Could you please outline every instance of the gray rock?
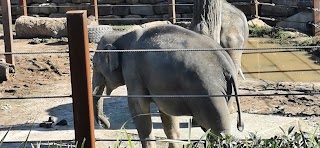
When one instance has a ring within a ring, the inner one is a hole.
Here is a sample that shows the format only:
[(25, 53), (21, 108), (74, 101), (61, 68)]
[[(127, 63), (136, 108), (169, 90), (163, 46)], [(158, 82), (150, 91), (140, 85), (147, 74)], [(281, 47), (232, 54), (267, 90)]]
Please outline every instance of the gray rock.
[(153, 4), (157, 3), (157, 0), (139, 0), (139, 3), (149, 4)]
[(176, 3), (184, 3), (184, 4), (188, 3), (193, 4), (194, 0), (176, 0)]
[[(90, 3), (72, 4), (74, 3), (67, 3), (65, 4), (59, 4), (59, 6), (65, 6), (63, 7), (59, 7), (59, 11), (57, 12), (62, 13), (66, 13), (67, 11), (76, 10), (86, 10), (90, 7)], [(66, 6), (68, 7), (65, 7)]]
[(58, 8), (55, 6), (58, 6), (54, 3), (44, 3), (42, 4), (34, 4), (30, 5), (33, 6), (29, 8), (29, 13), (32, 14), (45, 14), (49, 15), (49, 14), (58, 12)]
[(112, 14), (115, 15), (121, 16), (125, 16), (130, 14), (130, 10), (129, 6), (115, 6), (113, 7), (112, 8)]
[(145, 23), (155, 21), (159, 21), (163, 20), (162, 15), (154, 15), (150, 16), (147, 16), (143, 17), (147, 19), (142, 20), (141, 23)]
[(48, 0), (32, 0), (33, 3), (38, 3), (39, 4), (51, 2)]
[(19, 4), (19, 1), (21, 0), (11, 0), (10, 3), (11, 1), (11, 5), (15, 5)]
[(123, 3), (126, 1), (124, 0), (98, 0), (98, 4), (118, 4)]
[(131, 4), (135, 4), (139, 2), (139, 0), (126, 0), (126, 3)]
[(15, 27), (16, 33), (16, 37), (19, 38), (26, 38), (45, 37), (63, 37), (67, 36), (67, 29), (66, 18), (55, 18), (41, 17), (21, 16), (16, 21)]
[[(162, 16), (164, 20), (170, 20), (170, 17), (172, 17), (167, 14), (165, 14)], [(176, 18), (181, 18), (181, 14), (176, 14)]]
[(52, 0), (53, 3), (60, 4), (69, 3), (73, 1), (71, 0)]
[(261, 7), (261, 15), (268, 16), (285, 17), (287, 17), (293, 15), (297, 13), (297, 10), (295, 8), (291, 8), (286, 6), (272, 6), (264, 5), (262, 6)]
[(183, 5), (183, 2), (182, 4), (180, 3), (182, 5), (177, 4), (179, 5), (176, 5), (176, 13), (192, 13), (193, 11), (193, 6), (187, 5)]
[(66, 14), (64, 13), (53, 13), (49, 15), (49, 18), (61, 18), (66, 17)]
[(112, 6), (108, 4), (104, 4), (104, 5), (99, 7), (98, 12), (98, 14), (103, 16), (106, 15), (111, 15), (112, 13)]
[(100, 24), (111, 25), (119, 25), (121, 23), (120, 19), (121, 21), (121, 17), (116, 15), (107, 15), (109, 16), (105, 16), (99, 17), (100, 21), (99, 19)]
[(141, 18), (143, 18), (139, 15), (128, 15), (124, 17), (125, 19), (120, 21), (122, 22), (122, 23), (127, 25), (131, 24), (129, 25), (134, 24), (141, 24)]
[(90, 0), (72, 0), (72, 3), (80, 4), (81, 3), (90, 3)]
[(20, 9), (19, 5), (10, 5), (12, 6), (11, 9), (11, 15), (20, 15)]
[(313, 20), (313, 14), (310, 12), (301, 12), (289, 17), (283, 21), (277, 23), (276, 26), (282, 27), (285, 28), (293, 28), (298, 30), (302, 32), (311, 32), (311, 27), (308, 27), (306, 24), (308, 23), (298, 23), (301, 22), (308, 22)]
[(40, 12), (39, 7), (40, 4), (32, 4), (29, 6), (32, 6), (28, 9), (28, 13), (33, 14), (38, 14)]
[(191, 21), (191, 20), (193, 17), (193, 13), (188, 13), (186, 14), (182, 14), (182, 18), (186, 18), (180, 21)]
[(154, 10), (155, 14), (167, 14), (168, 12), (168, 2), (159, 2), (161, 3), (157, 3), (154, 7)]
[(143, 6), (130, 6), (130, 10), (131, 14), (141, 15), (148, 16), (154, 15), (153, 6), (151, 5), (145, 5)]

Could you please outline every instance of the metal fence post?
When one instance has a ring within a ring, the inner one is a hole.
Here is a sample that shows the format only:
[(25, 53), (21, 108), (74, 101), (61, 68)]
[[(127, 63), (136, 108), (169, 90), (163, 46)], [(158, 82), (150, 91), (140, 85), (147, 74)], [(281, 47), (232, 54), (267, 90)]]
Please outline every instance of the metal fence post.
[(255, 10), (255, 17), (259, 17), (259, 5), (258, 2), (259, 4), (258, 0), (254, 0)]
[[(12, 22), (11, 9), (11, 5), (10, 0), (1, 0), (2, 16), (2, 20), (4, 33), (5, 51), (6, 52), (12, 52), (13, 37), (12, 28)], [(12, 54), (5, 54), (6, 62), (12, 64), (14, 64), (14, 58)]]
[(175, 0), (169, 0), (169, 5), (168, 12), (170, 19), (173, 24), (176, 23), (176, 17), (175, 4)]
[(315, 36), (319, 36), (320, 34), (320, 27), (319, 29), (320, 23), (320, 12), (315, 10), (319, 10), (320, 8), (320, 0), (313, 0), (313, 9), (314, 7), (313, 13), (314, 19), (313, 24), (314, 22), (313, 29), (313, 35)]
[(69, 50), (70, 62), (71, 80), (72, 88), (73, 108), (74, 120), (75, 134), (75, 138), (78, 143), (79, 148), (85, 137), (85, 148), (95, 148), (94, 123), (93, 102), (91, 84), (90, 65), (87, 24), (87, 10), (76, 10), (74, 11), (67, 11), (67, 26), (68, 34)]
[(20, 0), (19, 3), (20, 1), (19, 5), (20, 3), (20, 14), (25, 16), (29, 15), (27, 13), (27, 5), (26, 0)]
[(95, 16), (95, 20), (98, 22), (99, 22), (98, 19), (98, 4), (97, 0), (90, 0), (90, 7), (89, 12), (90, 10), (90, 15), (94, 15)]

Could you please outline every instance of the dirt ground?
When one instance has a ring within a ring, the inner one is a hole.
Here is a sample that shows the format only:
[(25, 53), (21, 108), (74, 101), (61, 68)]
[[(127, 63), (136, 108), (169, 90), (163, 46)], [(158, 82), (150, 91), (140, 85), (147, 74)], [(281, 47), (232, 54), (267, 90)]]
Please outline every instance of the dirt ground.
[[(15, 73), (11, 74), (9, 80), (0, 84), (0, 97), (4, 98), (0, 100), (0, 130), (5, 130), (11, 126), (22, 129), (29, 128), (27, 125), (33, 123), (39, 123), (48, 119), (49, 116), (53, 116), (57, 119), (65, 119), (72, 125), (72, 109), (70, 103), (72, 102), (71, 98), (27, 99), (7, 99), (10, 98), (40, 96), (60, 96), (71, 95), (70, 75), (68, 53), (60, 53), (58, 54), (20, 54), (14, 55), (15, 59)], [(255, 96), (241, 97), (242, 111), (247, 113), (262, 114), (275, 114), (283, 116), (295, 116), (305, 120), (312, 126), (320, 126), (320, 95), (288, 95), (286, 96)], [(248, 79), (240, 81), (240, 94), (264, 94), (299, 93), (320, 92), (320, 83), (281, 82), (274, 82), (263, 80)], [(64, 51), (68, 49), (67, 41), (59, 39), (49, 39), (47, 43), (34, 44), (27, 44), (31, 40), (23, 39), (14, 39), (13, 52)], [(94, 49), (96, 45), (90, 43), (90, 48)], [(1, 39), (0, 45), (4, 46)]]

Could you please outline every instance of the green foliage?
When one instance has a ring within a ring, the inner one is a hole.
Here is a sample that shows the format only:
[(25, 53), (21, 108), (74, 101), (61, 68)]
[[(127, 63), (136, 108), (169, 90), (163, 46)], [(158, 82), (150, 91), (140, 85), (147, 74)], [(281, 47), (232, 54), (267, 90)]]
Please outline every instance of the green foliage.
[(249, 27), (249, 31), (250, 37), (268, 37), (268, 36), (272, 31), (273, 29), (269, 27)]
[[(318, 129), (317, 127), (313, 133), (307, 133), (300, 130), (294, 131), (295, 127), (290, 127), (286, 132), (283, 128), (279, 128), (283, 131), (283, 135), (279, 136), (275, 136), (268, 139), (263, 139), (259, 136), (254, 133), (250, 133), (248, 138), (243, 140), (234, 138), (233, 136), (226, 134), (215, 135), (209, 132), (210, 130), (206, 131), (199, 140), (200, 141), (187, 143), (182, 141), (174, 140), (161, 140), (159, 141), (179, 143), (183, 143), (185, 148), (196, 148), (200, 147), (213, 148), (320, 148), (320, 135), (316, 135)], [(133, 148), (134, 146), (131, 141), (130, 135), (126, 131), (124, 127), (125, 123), (120, 130), (125, 132), (125, 138), (128, 139), (129, 144), (128, 147)], [(119, 136), (116, 143), (114, 146), (114, 148), (120, 147), (122, 139)], [(58, 145), (54, 144), (48, 144), (47, 148), (55, 148), (62, 147), (62, 144)], [(0, 142), (0, 147), (4, 140), (7, 135), (11, 129), (11, 127), (2, 138)], [(35, 147), (32, 143), (32, 147), (38, 148), (42, 147), (40, 143), (37, 143)], [(27, 146), (28, 139), (29, 135), (24, 143), (23, 147)], [(84, 148), (85, 138), (81, 144), (81, 148)], [(75, 142), (77, 143), (71, 147), (77, 147), (78, 143), (79, 142)]]
[[(223, 148), (301, 148), (319, 148), (320, 146), (320, 135), (316, 135), (317, 128), (312, 134), (304, 132), (300, 130), (297, 132), (294, 131), (294, 127), (290, 127), (287, 132), (282, 129), (281, 130), (285, 133), (281, 136), (276, 136), (272, 137), (269, 139), (263, 139), (255, 134), (256, 133), (251, 133), (249, 134), (249, 138), (242, 140), (237, 139), (232, 136), (226, 134), (222, 134), (218, 136), (215, 135), (207, 132), (203, 135), (208, 138), (201, 143), (205, 143), (206, 147)], [(187, 148), (195, 148), (199, 147), (199, 142), (204, 140), (203, 139), (199, 139), (201, 140), (193, 144), (189, 144), (188, 143)]]

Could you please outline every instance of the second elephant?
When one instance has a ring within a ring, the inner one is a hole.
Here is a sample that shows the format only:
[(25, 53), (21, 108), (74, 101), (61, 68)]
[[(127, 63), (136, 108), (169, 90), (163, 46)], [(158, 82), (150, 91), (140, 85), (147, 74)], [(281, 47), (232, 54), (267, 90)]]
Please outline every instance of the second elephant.
[[(239, 49), (244, 48), (246, 42), (247, 42), (249, 35), (249, 29), (246, 16), (245, 16), (243, 12), (225, 0), (221, 0), (221, 5), (222, 9), (221, 16), (221, 24), (220, 41), (220, 45), (224, 48), (235, 48)], [(194, 18), (190, 28), (191, 29), (202, 34), (209, 35), (209, 37), (212, 30), (209, 30), (206, 20), (202, 19), (202, 21), (200, 22), (194, 22)], [(244, 78), (241, 68), (241, 59), (243, 51), (244, 50), (227, 50), (228, 53), (234, 62), (235, 65), (237, 70), (241, 75)], [(207, 16), (207, 14), (202, 14), (202, 16)], [(206, 13), (210, 13), (208, 12), (203, 12)], [(213, 0), (209, 0), (207, 1), (211, 1)]]

